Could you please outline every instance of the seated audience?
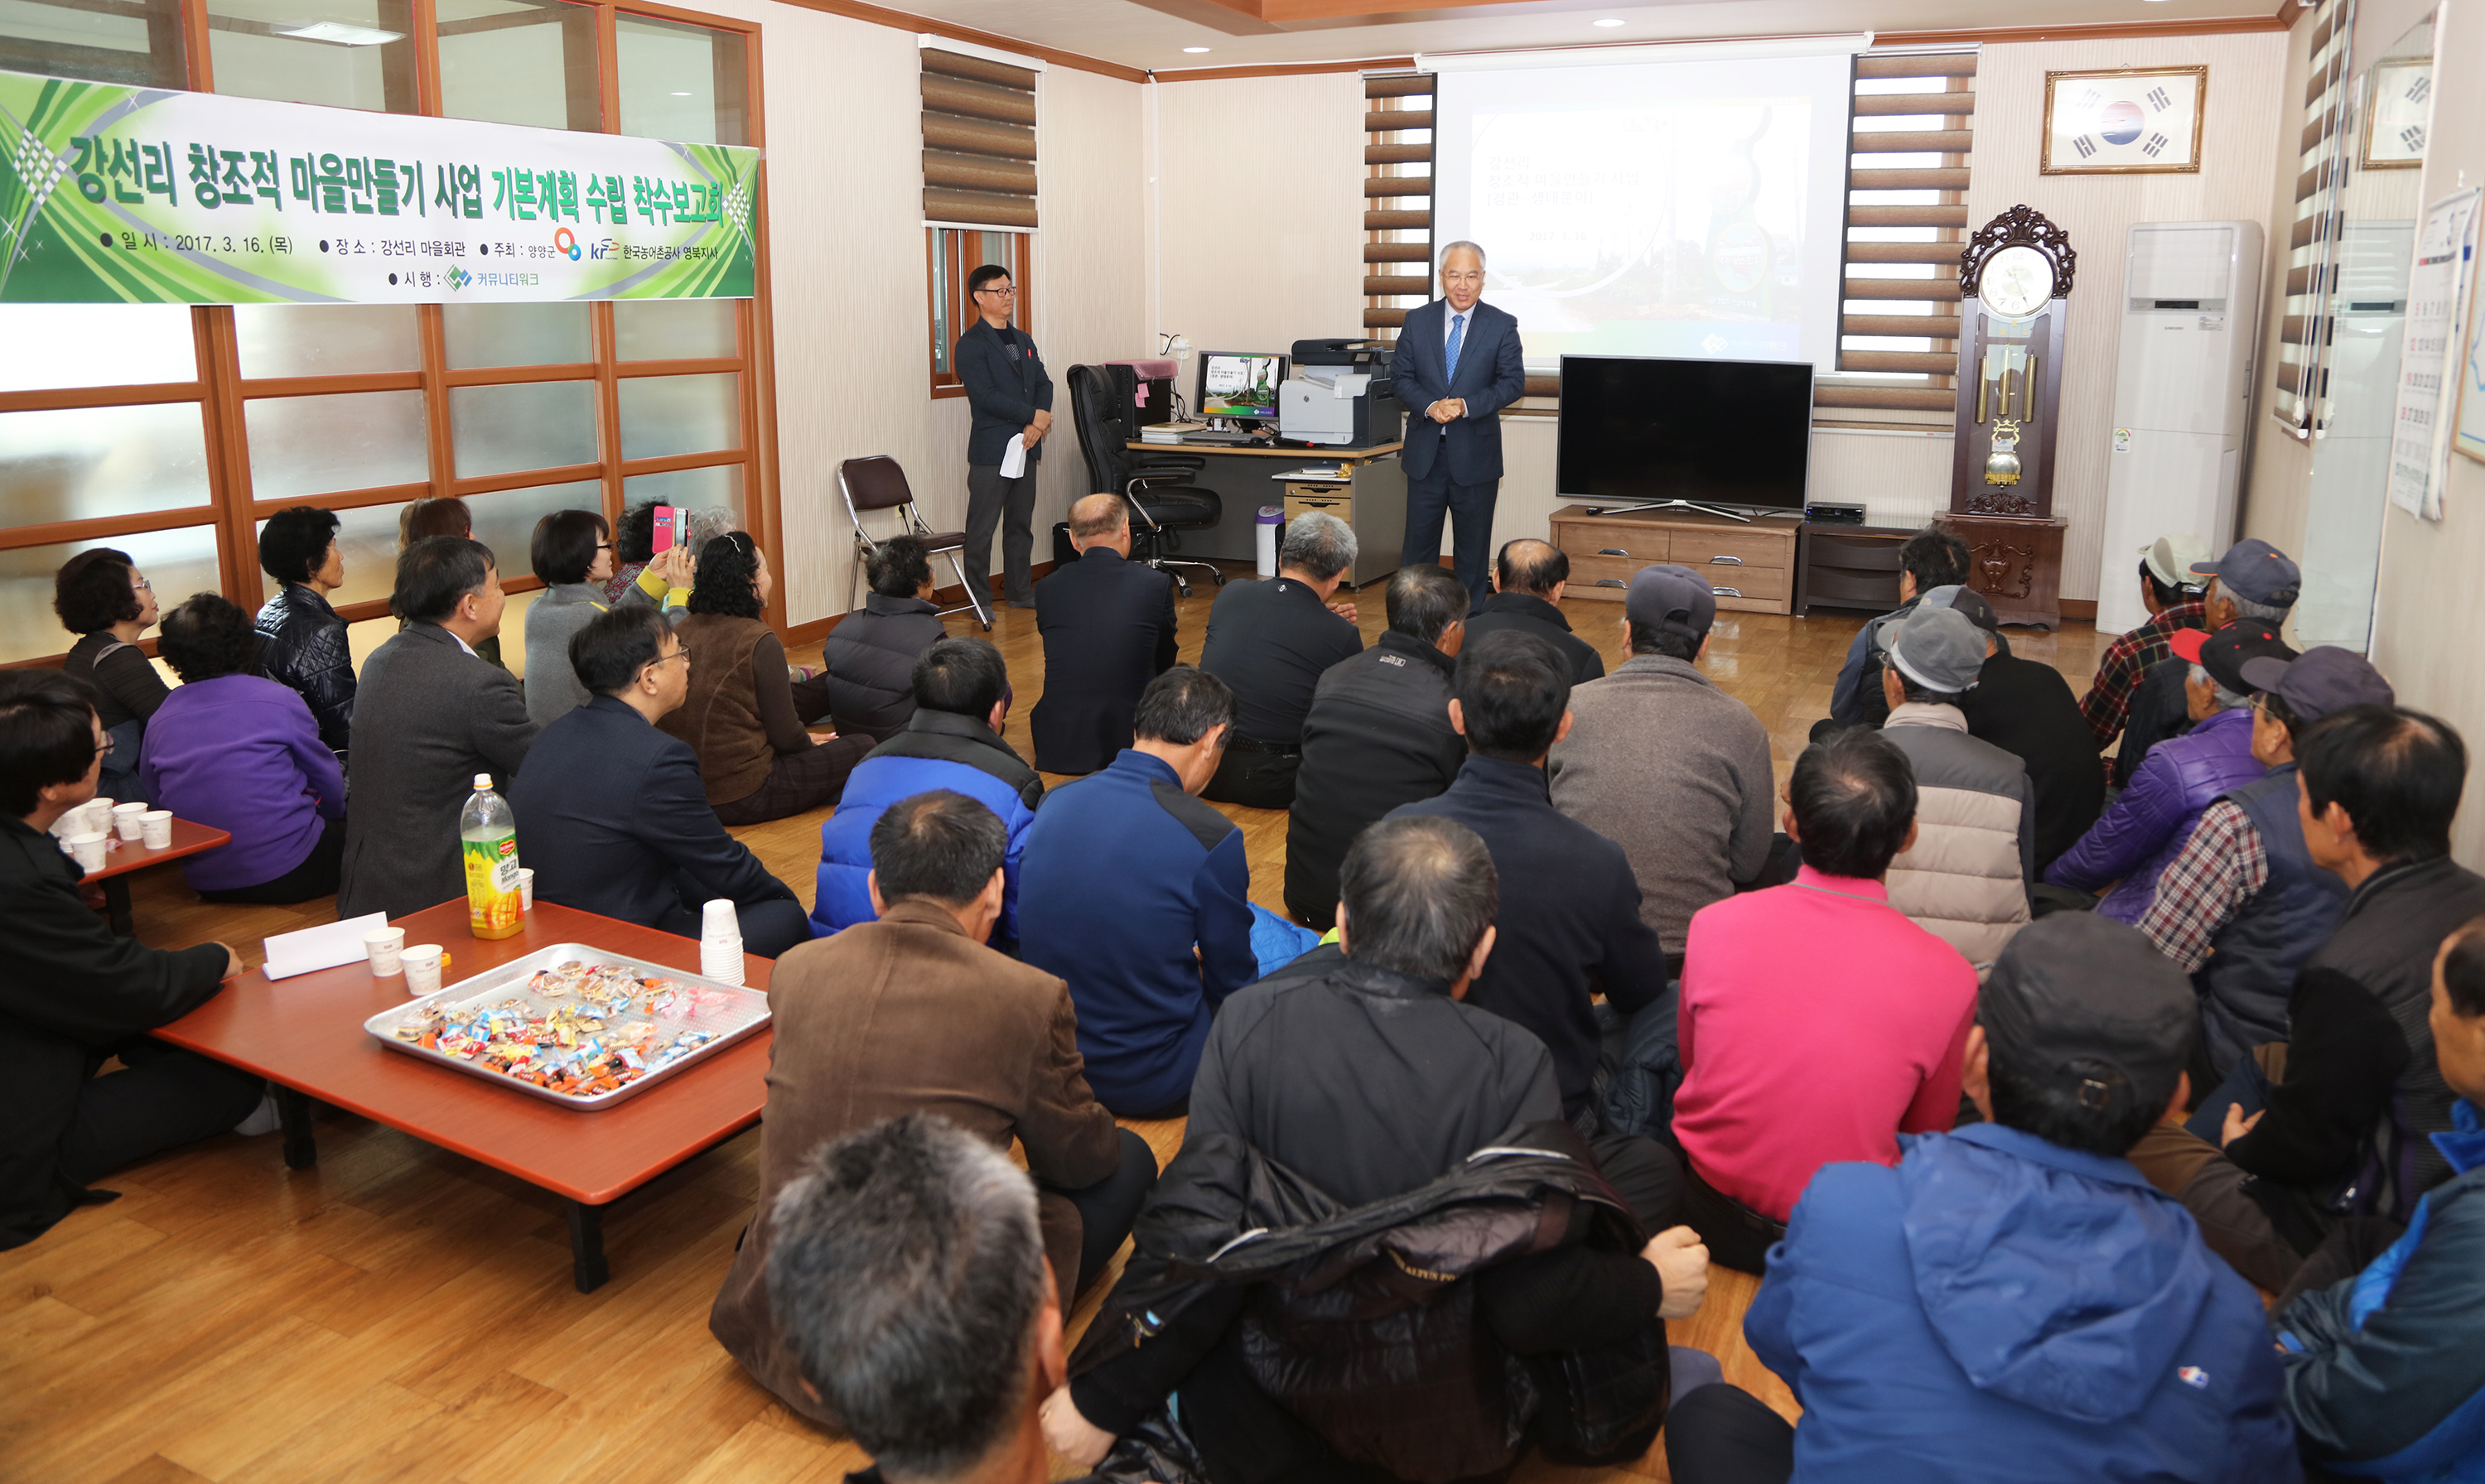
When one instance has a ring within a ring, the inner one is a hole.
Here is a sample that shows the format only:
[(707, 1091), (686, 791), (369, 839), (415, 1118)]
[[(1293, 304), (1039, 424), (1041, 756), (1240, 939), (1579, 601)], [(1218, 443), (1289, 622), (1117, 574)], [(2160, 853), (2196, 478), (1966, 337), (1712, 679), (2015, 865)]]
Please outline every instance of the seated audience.
[(2485, 918), (2457, 928), (2434, 958), (2429, 1014), (2438, 1067), (2455, 1101), (2452, 1130), (2432, 1137), (2454, 1175), (2423, 1197), (2407, 1229), (2374, 1218), (2343, 1225), (2305, 1265), (2272, 1312), (2285, 1372), (2285, 1402), (2307, 1457), (2342, 1474), (2405, 1481), (2474, 1477), (2485, 1460), (2485, 1332), (2474, 1309), (2485, 1266)]
[(592, 692), (583, 685), (569, 662), (570, 640), (599, 613), (615, 607), (635, 606), (657, 609), (669, 585), (668, 578), (681, 574), (680, 547), (669, 551), (641, 571), (641, 579), (618, 599), (607, 600), (602, 589), (614, 567), (614, 549), (603, 515), (592, 511), (574, 509), (550, 512), (537, 522), (529, 547), (532, 572), (546, 586), (526, 611), (524, 623), (527, 662), (525, 697), (530, 717), (542, 727), (587, 701)]
[[(1665, 957), (1656, 933), (1642, 920), (1640, 894), (1622, 846), (1555, 809), (1545, 794), (1544, 756), (1571, 729), (1570, 662), (1550, 642), (1535, 634), (1505, 633), (1479, 636), (1461, 649), (1449, 706), (1451, 722), (1466, 740), (1469, 755), (1450, 789), (1435, 797), (1402, 805), (1386, 818), (1436, 817), (1455, 821), (1478, 834), (1490, 852), (1500, 887), (1494, 953), (1470, 988), (1468, 1003), (1528, 1029), (1551, 1053), (1564, 1118), (1578, 1120), (1587, 1110), (1599, 1049), (1599, 1028), (1593, 998), (1599, 990), (1619, 1016), (1635, 1015), (1662, 1000), (1669, 981)], [(1671, 1225), (1676, 1183), (1668, 1158), (1655, 1175), (1666, 1187), (1662, 1197), (1624, 1193), (1656, 1212), (1656, 1225)]]
[(1016, 1140), (1038, 1188), (1027, 1215), (1069, 1298), (1096, 1283), (1118, 1250), (1158, 1174), (1145, 1141), (1117, 1127), (1083, 1078), (1076, 1013), (1062, 980), (982, 947), (999, 909), (1006, 833), (988, 808), (961, 795), (941, 789), (894, 803), (874, 825), (872, 888), (879, 919), (787, 952), (771, 976), (775, 1051), (763, 1121), (759, 1199), (709, 1315), (710, 1330), (746, 1369), (796, 1412), (833, 1427), (840, 1419), (833, 1402), (803, 1387), (818, 1359), (790, 1346), (779, 1317), (820, 1293), (809, 1274), (788, 1274), (779, 1192), (796, 1184), (822, 1144), (900, 1115), (927, 1116), (964, 1130), (1001, 1156)]
[(811, 936), (798, 898), (724, 829), (707, 801), (695, 754), (656, 723), (684, 703), (691, 685), (687, 649), (654, 607), (627, 607), (599, 612), (571, 637), (563, 661), (590, 699), (541, 730), (507, 796), (517, 820), (519, 858), (535, 872), (534, 898), (691, 938), (700, 937), (706, 902), (733, 901), (746, 952), (771, 958)]
[(1961, 611), (1982, 634), (1987, 653), (1975, 684), (1958, 701), (1970, 736), (2018, 756), (2028, 775), (2034, 798), (2034, 880), (2096, 821), (2105, 805), (2105, 780), (2095, 756), (2092, 738), (2067, 682), (2053, 664), (2017, 657), (2011, 651), (1989, 604), (1970, 587), (1936, 589), (1926, 600)]
[(99, 793), (119, 800), (132, 796), (146, 724), (169, 694), (169, 688), (137, 641), (159, 619), (159, 606), (150, 586), (123, 551), (95, 547), (72, 556), (56, 572), (54, 608), (66, 630), (80, 636), (64, 659), (62, 670), (93, 687), (97, 714), (112, 743), (103, 761)]
[(2293, 661), (2264, 656), (2245, 661), (2237, 672), (2253, 696), (2252, 752), (2268, 775), (2223, 794), (2207, 807), (2181, 850), (2161, 876), (2155, 895), (2137, 926), (2161, 952), (2193, 976), (2201, 995), (2205, 1031), (2194, 1073), (2206, 1087), (2226, 1076), (2249, 1049), (2287, 1039), (2287, 1002), (2303, 963), (2333, 935), (2348, 891), (2338, 877), (2312, 862), (2299, 818), (2295, 740), (2322, 717), (2352, 705), (2392, 705), (2393, 690), (2361, 655), (2323, 645)]
[(505, 603), (490, 550), (465, 537), (432, 536), (413, 542), (398, 558), (390, 607), (404, 626), (366, 660), (357, 697), (348, 768), (347, 837), (336, 909), (341, 920), (381, 910), (393, 918), (466, 896), (459, 832), (459, 814), (477, 774), (491, 774), (504, 792), (540, 729), (527, 715), (518, 684), (502, 666), (480, 661), (478, 645), (496, 634)]
[(1898, 626), (1912, 614), (1924, 595), (1936, 587), (1965, 584), (1971, 558), (1964, 542), (1954, 535), (1928, 527), (1909, 538), (1900, 548), (1899, 607), (1870, 621), (1854, 635), (1835, 683), (1829, 718), (1814, 727), (1812, 741), (1822, 741), (1827, 726), (1878, 725), (1886, 715), (1885, 695), (1879, 674)]
[(259, 609), (254, 625), (260, 636), (259, 662), (266, 676), (299, 692), (311, 708), (322, 742), (341, 757), (347, 749), (357, 682), (345, 624), (328, 600), (344, 582), (344, 563), (337, 534), (342, 523), (332, 511), (305, 505), (285, 509), (268, 518), (258, 536), (260, 570), (282, 585)]
[[(2301, 590), (2301, 574), (2296, 564), (2263, 541), (2249, 538), (2230, 548), (2217, 562), (2196, 561), (2190, 570), (2196, 579), (2209, 578), (2202, 600), (2201, 632), (2214, 633), (2237, 621), (2251, 621), (2275, 633), (2280, 631)], [(2188, 697), (2189, 672), (2177, 646), (2174, 659), (2159, 661), (2144, 678), (2129, 709), (2115, 767), (2115, 784), (2126, 788), (2152, 748), (2161, 742), (2185, 733), (2198, 718), (2191, 713)]]
[[(473, 523), (470, 509), (462, 499), (451, 497), (425, 497), (410, 502), (400, 510), (398, 552), (400, 556), (416, 542), (431, 536), (450, 536), (465, 539), (473, 539)], [(497, 631), (475, 641), (474, 650), (478, 657), (505, 670)]]
[(1966, 1057), (1966, 1091), (1985, 1121), (1906, 1141), (1902, 1159), (1826, 1165), (1810, 1182), (1743, 1324), (1753, 1351), (1790, 1387), (1803, 1415), (1794, 1425), (1735, 1386), (1702, 1387), (1679, 1402), (1667, 1425), (1666, 1456), (1677, 1484), (1788, 1484), (1788, 1480), (2026, 1481), (2295, 1481), (2302, 1475), (2259, 1299), (2239, 1277), (2209, 1257), (2194, 1226), (2122, 1158), (2152, 1122), (2184, 1107), (2192, 997), (2184, 979), (2124, 926), (2078, 913), (2047, 917), (2013, 939), (1987, 982)]
[[(83, 899), (80, 870), (46, 833), (62, 814), (95, 797), (108, 741), (89, 690), (56, 672), (33, 668), (0, 671), (0, 918), (10, 928), (12, 966), (0, 979), (0, 1251), (33, 1242), (77, 1205), (111, 1200), (114, 1193), (89, 1189), (90, 1183), (154, 1153), (234, 1128), (262, 1102), (262, 1083), (215, 1062), (151, 1039), (145, 1034), (199, 1008), (244, 966), (221, 941), (167, 952), (114, 933)], [(115, 1056), (123, 1069), (98, 1077), (96, 1069)]]
[(1119, 1116), (1140, 1120), (1182, 1116), (1214, 1011), (1235, 990), (1256, 978), (1245, 841), (1238, 825), (1194, 797), (1213, 773), (1236, 711), (1231, 693), (1214, 675), (1181, 665), (1151, 681), (1137, 703), (1134, 742), (1094, 776), (1051, 792), (1026, 837), (1020, 888), (1020, 933), (1025, 962), (1066, 980), (1078, 1011), (1078, 1039), (1097, 1097)]
[(1039, 1235), (1035, 1192), (1003, 1153), (936, 1117), (915, 1112), (848, 1135), (802, 1155), (770, 1216), (777, 1231), (767, 1274), (785, 1381), (876, 1459), (873, 1467), (846, 1475), (851, 1484), (953, 1480), (986, 1484), (1045, 1484), (1051, 1474), (1039, 1407), (1066, 1378), (1061, 1292)]
[(1583, 685), (1606, 675), (1603, 658), (1595, 645), (1577, 635), (1559, 607), (1570, 572), (1569, 555), (1548, 542), (1519, 537), (1503, 544), (1490, 576), (1493, 593), (1477, 605), (1467, 619), (1472, 636), (1508, 630), (1534, 634), (1555, 644), (1570, 664), (1572, 684)]
[(1288, 821), (1284, 895), (1289, 913), (1299, 923), (1325, 931), (1334, 920), (1339, 864), (1360, 831), (1402, 804), (1435, 796), (1450, 787), (1467, 756), (1463, 741), (1447, 719), (1451, 674), (1464, 639), (1465, 588), (1448, 569), (1426, 565), (1399, 569), (1384, 589), (1388, 626), (1373, 645), (1322, 676), (1304, 721), (1302, 762)]
[(835, 800), (854, 766), (872, 745), (867, 737), (812, 737), (798, 709), (783, 645), (762, 615), (775, 582), (766, 558), (747, 532), (733, 531), (710, 539), (699, 551), (688, 614), (675, 626), (690, 656), (689, 700), (657, 724), (695, 749), (709, 800), (722, 823), (739, 827), (802, 813)]
[(947, 634), (937, 607), (931, 564), (922, 543), (914, 536), (896, 536), (881, 543), (870, 554), (864, 566), (870, 588), (863, 607), (844, 616), (824, 641), (824, 674), (795, 685), (797, 703), (808, 721), (829, 715), (841, 735), (869, 737), (877, 744), (904, 732), (917, 703), (912, 688), (914, 667), (926, 650)]
[(1002, 821), (1007, 834), (1002, 907), (994, 929), (993, 946), (1012, 951), (1019, 941), (1018, 899), (1023, 852), (1045, 790), (1038, 775), (1000, 736), (1008, 708), (1009, 684), (1005, 661), (991, 641), (976, 637), (942, 637), (915, 660), (907, 691), (915, 709), (905, 730), (873, 749), (853, 771), (834, 814), (822, 826), (823, 849), (811, 919), (815, 935), (826, 935), (876, 917), (867, 887), (872, 833), (882, 813), (898, 800), (935, 789), (948, 789), (978, 800)]
[[(1357, 1308), (1285, 1325), (1289, 1297), (1273, 1284), (1221, 1283), (1143, 1327), (1127, 1323), (1165, 1255), (1146, 1234), (1169, 1202), (1189, 1227), (1259, 1226), (1257, 1202), (1235, 1209), (1246, 1174), (1276, 1167), (1344, 1212), (1392, 1201), (1400, 1226), (1493, 1166), (1469, 1157), (1508, 1138), (1562, 1135), (1551, 1058), (1526, 1030), (1460, 1001), (1495, 953), (1496, 872), (1482, 840), (1450, 819), (1396, 817), (1361, 833), (1342, 865), (1341, 958), (1252, 985), (1228, 1001), (1208, 1039), (1183, 1149), (1142, 1228), (1141, 1248), (1081, 1350), (1078, 1377), (1045, 1405), (1046, 1433), (1062, 1456), (1088, 1468), (1171, 1400), (1209, 1478), (1276, 1481), (1499, 1476), (1528, 1417), (1564, 1412), (1556, 1380), (1538, 1408), (1509, 1407), (1510, 1432), (1500, 1428), (1505, 1367), (1541, 1362), (1659, 1338), (1662, 1319), (1688, 1317), (1707, 1292), (1707, 1257), (1687, 1229), (1628, 1228), (1600, 1191), (1524, 1212), (1523, 1255), (1496, 1262), (1473, 1225), (1455, 1237), (1414, 1244), (1399, 1267), (1440, 1252), (1425, 1286), (1474, 1278), (1468, 1305), (1433, 1307), (1414, 1324), (1383, 1308), (1390, 1284), (1349, 1279)], [(1486, 1455), (1418, 1472), (1388, 1466), (1412, 1455), (1436, 1466), (1460, 1444)], [(1606, 1405), (1620, 1411), (1631, 1381), (1619, 1378)]]
[(1916, 788), (1916, 833), (1887, 869), (1887, 902), (1980, 968), (1994, 961), (2010, 937), (2031, 919), (2029, 885), (2034, 877), (2034, 790), (2019, 756), (1969, 735), (1961, 704), (1976, 686), (1986, 659), (1986, 636), (1958, 609), (1937, 605), (1933, 590), (1896, 632), (1881, 680), (1890, 710), (1882, 734), (1907, 760)]
[(1685, 1157), (1687, 1217), (1722, 1264), (1757, 1274), (1806, 1183), (1822, 1165), (1843, 1159), (1897, 1164), (1899, 1135), (1947, 1130), (1958, 1112), (1962, 1057), (1977, 997), (1977, 973), (1957, 952), (1890, 905), (1883, 878), (1894, 859), (1917, 838), (1917, 790), (1904, 754), (1884, 734), (1856, 728), (1806, 748), (1789, 780), (1786, 828), (1802, 848), (1804, 864), (1791, 883), (1720, 901), (1693, 916), (1681, 988), (1679, 1036), (1685, 1079), (1676, 1097), (1673, 1129)]
[(1719, 688), (1701, 669), (1716, 609), (1709, 582), (1689, 568), (1656, 564), (1635, 573), (1625, 596), (1624, 624), (1632, 657), (1610, 676), (1580, 687), (1570, 697), (1577, 724), (1552, 750), (1547, 765), (1551, 801), (1563, 813), (1621, 845), (1640, 892), (1642, 920), (1660, 938), (1670, 979), (1678, 979), (1691, 914), (1763, 875), (1774, 840), (1775, 786), (1767, 730), (1748, 706)]
[(1224, 682), (1236, 696), (1237, 727), (1203, 797), (1259, 808), (1287, 809), (1293, 801), (1300, 760), (1303, 723), (1319, 679), (1333, 666), (1362, 652), (1354, 604), (1328, 602), (1356, 559), (1356, 538), (1342, 520), (1315, 511), (1296, 518), (1285, 528), (1274, 580), (1228, 583), (1214, 601), (1199, 667)]
[(1131, 545), (1129, 507), (1118, 496), (1098, 493), (1073, 502), (1067, 523), (1079, 561), (1055, 571), (1033, 590), (1045, 659), (1045, 686), (1030, 716), (1035, 765), (1042, 771), (1083, 775), (1104, 768), (1132, 743), (1133, 712), (1150, 682), (1174, 664), (1178, 649), (1173, 581), (1161, 571), (1127, 560)]
[(2485, 910), (2485, 879), (2450, 859), (2450, 833), (2468, 766), (2460, 735), (2437, 718), (2404, 709), (2356, 705), (2334, 713), (2304, 733), (2297, 752), (2300, 820), (2311, 863), (2337, 876), (2350, 890), (2336, 931), (2305, 962), (2287, 1002), (2287, 1041), (2253, 1049), (2186, 1124), (2153, 1128), (2132, 1157), (2156, 1187), (2180, 1199), (2199, 1223), (2211, 1246), (2256, 1284), (2280, 1290), (2345, 1215), (2376, 1215), (2406, 1224), (2423, 1194), (2448, 1177), (2449, 1166), (2430, 1136), (2452, 1132), (2452, 1096), (2436, 1064), (2428, 1013), (2433, 952), (2451, 931)]
[(2207, 544), (2196, 534), (2167, 534), (2142, 550), (2139, 576), (2141, 598), (2149, 619), (2119, 636), (2102, 655), (2090, 687), (2078, 703), (2101, 753), (2121, 733), (2136, 691), (2148, 671), (2171, 657), (2171, 636), (2184, 628), (2207, 629), (2200, 600), (2203, 581), (2191, 571), (2194, 563), (2207, 558)]
[(2254, 658), (2294, 659), (2274, 627), (2244, 619), (2208, 634), (2197, 630), (2180, 630), (2170, 643), (2190, 669), (2186, 687), (2193, 730), (2157, 745), (2112, 805), (2089, 830), (2045, 873), (2044, 880), (2056, 886), (2104, 895), (2096, 909), (2114, 920), (2136, 925), (2155, 896), (2160, 877), (2183, 848), (2208, 805), (2226, 792), (2262, 778), (2268, 769), (2253, 755), (2251, 688), (2240, 667)]
[(602, 584), (607, 604), (616, 603), (640, 582), (657, 554), (654, 549), (654, 520), (657, 502), (646, 501), (625, 508), (612, 527), (614, 570)]
[(229, 831), (232, 843), (182, 861), (183, 876), (200, 897), (210, 903), (294, 904), (336, 893), (346, 841), (344, 775), (300, 693), (255, 672), (258, 641), (249, 614), (219, 595), (201, 592), (164, 617), (160, 652), (183, 682), (159, 708), (143, 745), (137, 783), (147, 800), (186, 820)]

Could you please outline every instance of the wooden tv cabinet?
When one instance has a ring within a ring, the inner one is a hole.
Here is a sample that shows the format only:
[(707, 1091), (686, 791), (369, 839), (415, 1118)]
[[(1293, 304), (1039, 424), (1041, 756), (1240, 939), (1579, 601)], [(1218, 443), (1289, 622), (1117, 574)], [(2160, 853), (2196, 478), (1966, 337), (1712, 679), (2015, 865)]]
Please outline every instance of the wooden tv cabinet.
[(1657, 510), (1592, 516), (1585, 505), (1570, 505), (1555, 512), (1551, 519), (1551, 542), (1568, 555), (1570, 566), (1568, 596), (1620, 602), (1634, 572), (1654, 562), (1686, 566), (1708, 576), (1720, 610), (1790, 613), (1795, 584), (1799, 519), (1762, 517), (1749, 524), (1700, 513)]

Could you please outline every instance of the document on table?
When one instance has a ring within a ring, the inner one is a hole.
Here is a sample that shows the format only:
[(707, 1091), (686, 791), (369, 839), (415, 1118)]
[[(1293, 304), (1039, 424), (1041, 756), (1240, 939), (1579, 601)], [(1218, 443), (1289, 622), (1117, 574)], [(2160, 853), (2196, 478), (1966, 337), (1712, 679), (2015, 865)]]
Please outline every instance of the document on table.
[(1027, 450), (1024, 444), (1024, 434), (1013, 436), (1006, 448), (999, 469), (999, 477), (1017, 479), (1024, 473)]
[(350, 963), (368, 957), (363, 935), (388, 926), (386, 912), (373, 912), (357, 918), (286, 933), (267, 936), (263, 941), (265, 958), (261, 972), (271, 981)]

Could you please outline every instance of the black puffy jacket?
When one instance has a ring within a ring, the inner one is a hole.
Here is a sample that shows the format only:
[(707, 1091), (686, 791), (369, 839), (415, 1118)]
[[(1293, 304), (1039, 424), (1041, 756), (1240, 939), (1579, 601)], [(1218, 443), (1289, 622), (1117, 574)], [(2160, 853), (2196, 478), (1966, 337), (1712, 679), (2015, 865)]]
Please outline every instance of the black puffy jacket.
[(1136, 1228), (1130, 1266), (1080, 1342), (1070, 1368), (1079, 1376), (1161, 1333), (1188, 1308), (1248, 1286), (1241, 1317), (1247, 1366), (1259, 1388), (1316, 1431), (1337, 1454), (1411, 1481), (1452, 1480), (1506, 1470), (1531, 1441), (1558, 1462), (1586, 1465), (1641, 1457), (1661, 1424), (1671, 1388), (1664, 1327), (1652, 1314), (1625, 1342), (1515, 1358), (1479, 1317), (1476, 1274), (1559, 1246), (1572, 1232), (1588, 1246), (1634, 1252), (1640, 1243), (1635, 1224), (1569, 1124), (1546, 1122), (1511, 1132), (1434, 1182), (1352, 1211), (1228, 1134), (1188, 1144), (1164, 1173)]
[(883, 742), (904, 731), (915, 710), (912, 671), (922, 651), (946, 634), (935, 605), (915, 598), (893, 598), (870, 592), (863, 607), (840, 620), (823, 644), (831, 715), (840, 733), (861, 733)]
[(254, 624), (261, 638), (259, 659), (267, 675), (302, 694), (314, 718), (323, 743), (343, 758), (347, 750), (357, 684), (347, 638), (347, 625), (321, 595), (305, 585), (288, 583), (259, 611)]

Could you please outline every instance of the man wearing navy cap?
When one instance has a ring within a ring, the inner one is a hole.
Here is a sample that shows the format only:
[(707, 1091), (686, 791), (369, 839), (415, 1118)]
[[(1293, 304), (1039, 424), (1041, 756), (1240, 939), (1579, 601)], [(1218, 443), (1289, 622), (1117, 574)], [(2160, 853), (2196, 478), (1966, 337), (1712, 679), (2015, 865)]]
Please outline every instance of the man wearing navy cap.
[[(2325, 716), (2352, 705), (2394, 703), (2392, 688), (2364, 659), (2341, 648), (2323, 646), (2292, 661), (2267, 654), (2242, 660), (2235, 677), (2253, 691), (2252, 752), (2270, 771), (2265, 778), (2221, 795), (2202, 816), (2182, 851), (2161, 876), (2156, 897), (2137, 926), (2161, 952), (2193, 976), (2202, 995), (2208, 1081), (2226, 1077), (2249, 1048), (2285, 1040), (2287, 999), (2303, 962), (2330, 937), (2346, 898), (2345, 883), (2311, 861), (2297, 814), (2296, 737)], [(2226, 647), (2213, 642), (2223, 665)]]
[[(2301, 591), (2301, 572), (2296, 563), (2266, 542), (2252, 537), (2234, 544), (2215, 561), (2196, 561), (2188, 568), (2193, 577), (2208, 580), (2201, 601), (2200, 634), (2213, 634), (2237, 621), (2253, 621), (2274, 632), (2281, 630)], [(2153, 745), (2187, 732), (2187, 712), (2182, 700), (2188, 669), (2171, 659), (2152, 667), (2133, 698), (2114, 773), (2117, 786), (2128, 786)]]

